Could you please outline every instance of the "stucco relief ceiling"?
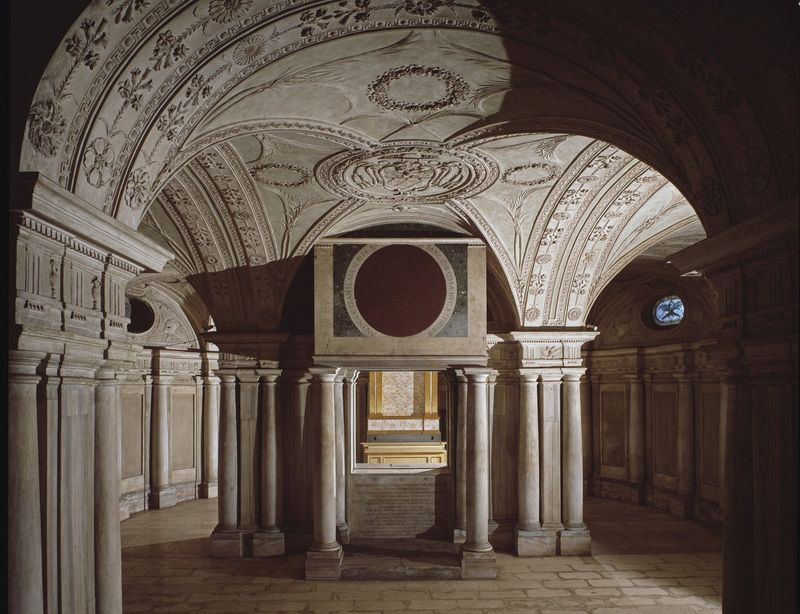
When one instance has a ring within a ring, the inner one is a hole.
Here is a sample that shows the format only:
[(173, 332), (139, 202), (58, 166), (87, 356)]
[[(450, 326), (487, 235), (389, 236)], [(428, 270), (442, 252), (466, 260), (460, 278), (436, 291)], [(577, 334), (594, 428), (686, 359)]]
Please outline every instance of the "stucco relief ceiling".
[[(589, 303), (610, 278), (608, 271), (617, 271), (644, 250), (672, 235), (674, 252), (705, 236), (696, 214), (677, 189), (658, 172), (613, 145), (588, 137), (555, 133), (528, 133), (467, 138), (463, 135), (443, 142), (415, 140), (371, 141), (358, 134), (347, 140), (324, 124), (275, 121), (273, 127), (212, 144), (185, 164), (162, 190), (139, 228), (155, 238), (161, 237), (178, 256), (174, 265), (187, 276), (261, 264), (305, 254), (319, 237), (390, 222), (422, 222), (483, 237), (499, 263), (521, 321), (530, 326), (580, 324)], [(696, 229), (692, 235), (682, 231), (686, 226)]]
[[(440, 0), (347, 0), (343, 2), (247, 0), (160, 1), (113, 0), (92, 4), (62, 45), (36, 95), (29, 120), (22, 166), (48, 173), (87, 201), (166, 244), (177, 255), (171, 270), (184, 278), (283, 261), (307, 253), (318, 238), (387, 222), (422, 222), (483, 237), (493, 253), (523, 326), (582, 325), (591, 301), (616, 272), (640, 254), (663, 258), (705, 236), (705, 228), (722, 228), (736, 209), (737, 193), (758, 197), (773, 188), (761, 135), (749, 129), (749, 111), (722, 68), (704, 50), (680, 48), (672, 65), (658, 67), (663, 82), (653, 80), (645, 65), (647, 44), (673, 46), (667, 22), (640, 19), (627, 25), (624, 37), (597, 38), (596, 33), (617, 27), (605, 14), (583, 21), (556, 3), (535, 9), (526, 3)], [(725, 133), (731, 147), (709, 149), (718, 115), (742, 128)], [(696, 82), (700, 74), (714, 80), (715, 92)], [(728, 179), (742, 184), (739, 192), (717, 172), (734, 170)], [(741, 152), (741, 160), (724, 159), (728, 151)]]

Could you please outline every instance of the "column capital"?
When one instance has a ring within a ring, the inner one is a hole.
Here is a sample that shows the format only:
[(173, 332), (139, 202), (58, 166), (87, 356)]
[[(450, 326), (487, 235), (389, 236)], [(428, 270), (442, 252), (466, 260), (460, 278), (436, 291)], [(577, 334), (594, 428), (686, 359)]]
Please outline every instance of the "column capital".
[(348, 368), (342, 370), (344, 377), (344, 381), (347, 383), (355, 383), (358, 379), (361, 372), (357, 369)]
[(320, 367), (312, 367), (307, 370), (314, 382), (334, 383), (340, 370), (334, 367)]
[(486, 367), (464, 367), (462, 372), (469, 382), (486, 383), (492, 375), (496, 375), (497, 371)]
[(204, 385), (209, 386), (218, 386), (220, 383), (220, 378), (213, 374), (203, 376)]
[(554, 368), (552, 369), (537, 369), (539, 375), (540, 375), (542, 382), (560, 382), (562, 379), (564, 374), (560, 368)]
[(257, 369), (256, 372), (260, 377), (261, 382), (269, 384), (275, 384), (281, 375), (283, 371), (280, 369)]
[(154, 377), (154, 382), (152, 382), (156, 385), (170, 385), (174, 380), (174, 376), (170, 375), (166, 375), (156, 374)]
[(34, 375), (38, 376), (37, 372), (39, 367), (46, 358), (47, 354), (43, 353), (15, 350), (8, 351), (8, 365), (9, 375), (19, 376), (20, 375)]
[(586, 372), (586, 368), (563, 368), (562, 371), (563, 377), (563, 381), (568, 382), (580, 382), (582, 375)]
[(521, 383), (538, 383), (539, 377), (539, 371), (534, 369), (527, 368), (523, 368), (517, 370), (516, 374), (519, 379)]
[(220, 382), (224, 384), (229, 384), (237, 382), (237, 376), (235, 373), (227, 372), (221, 372), (219, 375)]
[(237, 371), (237, 377), (240, 383), (249, 384), (258, 384), (261, 378), (258, 373), (252, 370), (244, 370), (242, 371)]

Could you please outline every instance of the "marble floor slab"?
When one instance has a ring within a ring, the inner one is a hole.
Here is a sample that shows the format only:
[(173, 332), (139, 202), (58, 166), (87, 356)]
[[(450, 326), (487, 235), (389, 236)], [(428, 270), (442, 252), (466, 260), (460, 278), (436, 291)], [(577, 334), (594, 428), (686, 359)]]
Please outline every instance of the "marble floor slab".
[[(570, 614), (672, 614), (721, 612), (721, 539), (696, 522), (678, 519), (657, 510), (597, 499), (587, 499), (585, 516), (593, 537), (593, 556), (522, 559), (505, 552), (497, 552), (497, 580), (435, 580), (436, 576), (387, 581), (381, 579), (304, 582), (304, 556), (297, 555), (271, 559), (211, 559), (208, 536), (216, 523), (217, 503), (214, 499), (183, 502), (173, 508), (137, 513), (122, 523), (124, 612), (191, 612), (214, 613), (257, 612), (419, 612)], [(444, 543), (438, 557), (423, 557), (390, 539), (387, 544), (355, 544), (342, 570), (361, 564), (358, 557), (373, 556), (395, 559), (395, 565), (405, 565), (412, 575), (428, 566), (448, 567), (452, 547)]]

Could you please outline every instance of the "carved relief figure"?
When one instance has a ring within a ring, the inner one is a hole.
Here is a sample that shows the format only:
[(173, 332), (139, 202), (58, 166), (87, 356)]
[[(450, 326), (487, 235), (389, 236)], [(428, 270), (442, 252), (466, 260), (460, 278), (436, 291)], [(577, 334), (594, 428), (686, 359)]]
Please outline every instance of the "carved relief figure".
[(101, 282), (98, 276), (94, 276), (91, 281), (91, 291), (92, 305), (92, 309), (99, 309), (100, 287)]
[(56, 264), (55, 259), (50, 259), (50, 269), (49, 278), (51, 294), (51, 297), (55, 298), (56, 294), (56, 290), (58, 277), (58, 268)]

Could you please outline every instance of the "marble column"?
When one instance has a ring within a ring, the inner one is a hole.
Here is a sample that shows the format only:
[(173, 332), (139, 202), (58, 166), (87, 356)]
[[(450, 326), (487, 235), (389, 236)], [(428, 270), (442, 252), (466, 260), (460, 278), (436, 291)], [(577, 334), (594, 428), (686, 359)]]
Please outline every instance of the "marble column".
[(487, 386), (488, 410), (488, 421), (487, 425), (488, 431), (488, 469), (487, 473), (488, 479), (488, 517), (494, 528), (497, 526), (493, 521), (493, 490), (492, 469), (493, 457), (494, 419), (495, 399), (495, 395), (497, 380), (499, 372), (494, 370), (488, 375)]
[(287, 551), (294, 553), (306, 552), (311, 542), (312, 523), (312, 491), (310, 485), (312, 470), (311, 461), (313, 453), (310, 401), (311, 376), (306, 371), (295, 371), (290, 373), (284, 372), (281, 379), (287, 401), (287, 426), (286, 431), (289, 442), (287, 452), (285, 517), (286, 545)]
[(243, 535), (249, 533), (248, 538), (243, 538), (245, 545), (259, 525), (258, 508), (259, 499), (261, 464), (259, 440), (261, 436), (259, 427), (260, 385), (260, 376), (249, 368), (237, 370), (237, 411), (238, 497), (238, 527)]
[(220, 379), (214, 375), (203, 378), (203, 421), (202, 480), (199, 490), (200, 498), (212, 498), (218, 496), (219, 428)]
[(629, 396), (628, 445), (628, 475), (631, 486), (631, 502), (640, 505), (644, 503), (644, 490), (646, 470), (645, 437), (645, 404), (644, 383), (639, 375), (628, 376)]
[[(149, 491), (152, 487), (151, 479), (152, 473), (152, 428), (145, 428), (143, 434), (145, 439), (143, 448), (144, 454), (143, 472), (145, 479), (145, 488), (143, 506), (143, 510), (148, 508)], [(144, 410), (145, 414), (144, 425), (152, 425), (153, 407), (153, 376), (149, 374), (143, 375), (144, 385)]]
[(95, 444), (94, 489), (95, 499), (94, 514), (95, 592), (95, 606), (97, 612), (122, 614), (121, 554), (119, 497), (120, 475), (118, 444), (120, 401), (120, 388), (113, 369), (100, 369), (97, 374), (98, 383), (95, 392)]
[(468, 390), (467, 377), (460, 371), (456, 371), (456, 399), (455, 452), (456, 456), (455, 463), (455, 477), (456, 481), (455, 494), (455, 524), (453, 536), (454, 543), (463, 543), (466, 538), (467, 510), (467, 408)]
[(539, 371), (541, 380), (539, 396), (541, 484), (540, 497), (542, 528), (554, 538), (563, 527), (561, 520), (561, 384), (562, 374), (560, 369), (544, 369)]
[(753, 497), (754, 476), (753, 471), (753, 416), (749, 387), (743, 383), (747, 373), (735, 363), (723, 374), (722, 405), (725, 415), (725, 486), (723, 504), (724, 515), (723, 532), (723, 599), (726, 613), (741, 614), (756, 612), (753, 588), (754, 568), (754, 545), (752, 537), (754, 528)]
[(562, 516), (565, 528), (559, 534), (559, 554), (566, 555), (591, 555), (591, 540), (589, 531), (583, 520), (583, 474), (580, 379), (585, 369), (564, 369), (563, 380), (562, 443)]
[(538, 372), (525, 369), (519, 369), (519, 416), (517, 462), (518, 521), (515, 530), (515, 551), (518, 556), (546, 556), (555, 554), (555, 540), (541, 529), (540, 516), (540, 458), (538, 402)]
[(7, 535), (8, 539), (8, 577), (14, 580), (8, 583), (8, 611), (12, 614), (41, 614), (44, 610), (43, 585), (42, 537), (40, 507), (39, 458), (37, 390), (41, 378), (36, 373), (40, 358), (10, 350), (9, 355), (8, 402), (8, 479), (7, 505), (8, 513)]
[(237, 466), (238, 456), (237, 425), (237, 379), (234, 374), (220, 374), (221, 390), (219, 436), (219, 471), (218, 494), (218, 523), (211, 536), (211, 556), (216, 557), (241, 557), (243, 553), (241, 536), (238, 530), (238, 470)]
[(678, 456), (678, 495), (680, 499), (680, 515), (685, 518), (693, 516), (694, 472), (695, 467), (694, 456), (694, 401), (693, 382), (689, 376), (683, 374), (678, 377), (678, 394), (677, 398), (678, 408), (677, 440)]
[(172, 377), (159, 374), (154, 377), (151, 438), (151, 481), (150, 508), (161, 509), (174, 506), (177, 502), (176, 489), (171, 485), (170, 464), (170, 422)]
[(581, 392), (581, 421), (583, 453), (583, 488), (585, 497), (591, 495), (592, 463), (592, 444), (593, 440), (592, 425), (592, 399), (591, 380), (588, 373), (582, 376), (580, 384)]
[(261, 491), (259, 528), (253, 537), (253, 557), (264, 557), (280, 555), (285, 553), (284, 535), (278, 526), (278, 477), (279, 473), (278, 460), (278, 430), (277, 381), (280, 374), (280, 370), (259, 370), (262, 390), (261, 453)]
[(488, 410), (488, 381), (491, 370), (483, 368), (470, 368), (463, 370), (468, 382), (467, 419), (467, 517), (466, 538), (461, 550), (462, 579), (492, 579), (496, 577), (496, 564), (493, 549), (488, 540), (488, 475), (489, 471)]
[(354, 451), (356, 463), (364, 463), (364, 455), (361, 443), (366, 442), (368, 427), (368, 405), (369, 389), (368, 372), (365, 372), (363, 376), (358, 378), (355, 385), (355, 405), (356, 427), (355, 451)]
[[(350, 469), (358, 460), (358, 449), (360, 445), (358, 434), (358, 417), (357, 392), (359, 371), (351, 369), (345, 372), (343, 394), (343, 400), (345, 424), (345, 467), (346, 479), (349, 474)], [(347, 499), (345, 496), (345, 521), (348, 516)]]
[(344, 373), (340, 372), (337, 376), (334, 385), (335, 436), (336, 456), (336, 535), (340, 543), (344, 544), (349, 543), (350, 529), (346, 519), (346, 455), (345, 451), (346, 443), (344, 389)]
[(336, 368), (315, 367), (310, 369), (314, 394), (314, 406), (312, 415), (314, 436), (313, 507), (314, 522), (312, 543), (307, 555), (305, 567), (306, 580), (340, 579), (342, 556), (342, 547), (336, 540), (336, 431), (335, 408), (335, 381), (338, 373)]

